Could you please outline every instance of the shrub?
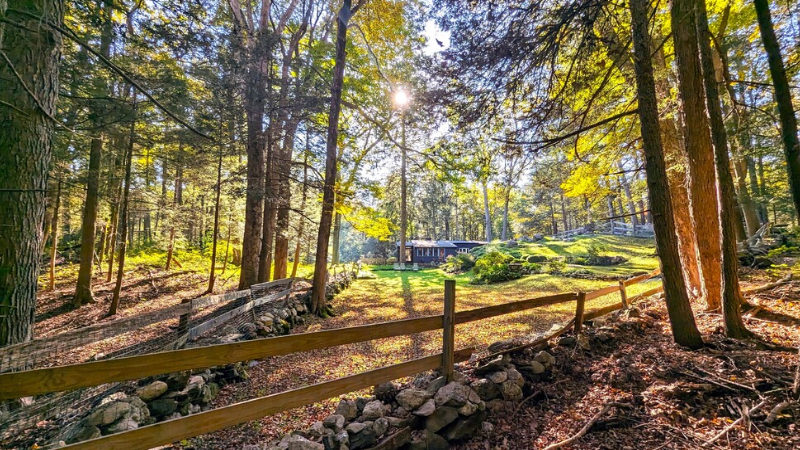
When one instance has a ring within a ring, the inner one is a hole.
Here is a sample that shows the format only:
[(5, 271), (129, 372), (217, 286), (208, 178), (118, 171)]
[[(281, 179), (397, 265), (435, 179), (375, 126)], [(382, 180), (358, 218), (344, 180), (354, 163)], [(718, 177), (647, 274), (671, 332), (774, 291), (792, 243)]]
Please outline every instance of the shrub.
[(566, 269), (567, 265), (564, 261), (554, 260), (548, 263), (547, 273), (556, 274), (560, 274)]
[(542, 265), (538, 263), (532, 262), (527, 262), (522, 264), (523, 272), (524, 272), (528, 274), (537, 274), (544, 273), (544, 271)]
[(542, 255), (529, 255), (525, 260), (529, 263), (539, 263), (546, 262), (548, 258)]
[(796, 247), (783, 245), (773, 249), (768, 252), (767, 257), (772, 258), (786, 254), (797, 252), (798, 248)]
[(477, 284), (492, 283), (520, 278), (522, 274), (517, 270), (512, 270), (510, 264), (514, 262), (514, 258), (497, 251), (489, 251), (476, 260), (473, 272), (475, 276), (472, 281), (473, 284)]
[(474, 267), (476, 259), (474, 255), (467, 253), (460, 253), (454, 256), (449, 256), (441, 268), (448, 273), (460, 273), (468, 271)]

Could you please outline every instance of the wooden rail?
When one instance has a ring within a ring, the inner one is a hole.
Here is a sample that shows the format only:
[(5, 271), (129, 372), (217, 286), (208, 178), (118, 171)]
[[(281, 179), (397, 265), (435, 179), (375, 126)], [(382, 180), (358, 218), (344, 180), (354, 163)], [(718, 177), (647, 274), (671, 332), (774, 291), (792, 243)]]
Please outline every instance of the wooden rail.
[[(326, 382), (263, 397), (208, 411), (139, 428), (70, 445), (62, 448), (74, 450), (91, 450), (100, 448), (110, 450), (123, 450), (146, 449), (211, 432), (311, 403), (317, 402), (403, 377), (440, 367), (442, 355), (438, 354)], [(474, 349), (466, 349), (454, 353), (454, 361), (459, 362), (468, 360)]]
[[(445, 284), (445, 307), (442, 315), (432, 316), (338, 329), (187, 349), (20, 372), (0, 374), (0, 400), (11, 399), (134, 379), (171, 372), (203, 368), (293, 353), (443, 329), (443, 353), (335, 380), (263, 397), (225, 407), (75, 444), (65, 447), (71, 449), (145, 449), (210, 432), (398, 378), (437, 368), (449, 379), (453, 379), (453, 364), (468, 359), (474, 349), (455, 351), (455, 325), (576, 300), (576, 315), (570, 322), (580, 334), (582, 323), (627, 306), (625, 287), (648, 279), (660, 273), (656, 271), (593, 292), (564, 293), (455, 313), (455, 281), (447, 280)], [(585, 312), (585, 302), (618, 291), (622, 294), (623, 302)], [(630, 299), (630, 303), (663, 290), (658, 286)], [(286, 295), (284, 291), (256, 300), (265, 302)]]
[(441, 329), (443, 320), (440, 315), (353, 327), (254, 340), (186, 349), (42, 369), (0, 374), (0, 400), (17, 398), (113, 382), (137, 379), (165, 373), (216, 366), (238, 362), (373, 340)]

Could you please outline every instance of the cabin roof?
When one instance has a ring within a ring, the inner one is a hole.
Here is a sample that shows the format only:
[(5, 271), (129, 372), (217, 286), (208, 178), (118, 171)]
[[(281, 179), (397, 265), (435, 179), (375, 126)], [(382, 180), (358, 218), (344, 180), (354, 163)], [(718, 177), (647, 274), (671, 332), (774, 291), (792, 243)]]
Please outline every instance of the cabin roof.
[[(428, 248), (458, 248), (458, 244), (475, 244), (484, 245), (484, 242), (474, 241), (468, 241), (464, 240), (458, 241), (447, 241), (441, 240), (437, 241), (429, 240), (413, 240), (405, 242), (407, 247)], [(397, 241), (397, 245), (399, 246), (401, 242)]]

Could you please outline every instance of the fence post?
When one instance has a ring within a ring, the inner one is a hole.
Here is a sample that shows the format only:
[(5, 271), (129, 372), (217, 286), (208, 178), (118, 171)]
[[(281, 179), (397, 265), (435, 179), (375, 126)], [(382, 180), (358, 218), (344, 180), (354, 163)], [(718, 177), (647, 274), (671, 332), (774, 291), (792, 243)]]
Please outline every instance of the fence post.
[(580, 334), (582, 326), (584, 315), (584, 310), (586, 295), (584, 292), (579, 292), (578, 295), (575, 320), (574, 328), (574, 332), (576, 336)]
[(619, 280), (619, 284), (621, 300), (623, 309), (627, 309), (628, 307), (628, 302), (627, 297), (626, 288), (624, 280)]
[(455, 304), (455, 280), (445, 280), (444, 306), (443, 317), (443, 348), (442, 357), (443, 375), (448, 383), (454, 380), (453, 368), (454, 362), (454, 348)]

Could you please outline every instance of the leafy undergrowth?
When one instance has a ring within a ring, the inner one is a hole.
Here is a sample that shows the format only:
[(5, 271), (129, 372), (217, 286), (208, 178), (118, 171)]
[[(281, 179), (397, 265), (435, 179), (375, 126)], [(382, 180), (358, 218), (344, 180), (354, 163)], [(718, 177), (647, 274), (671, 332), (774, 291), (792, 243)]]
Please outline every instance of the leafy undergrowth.
[[(481, 436), (459, 446), (462, 450), (543, 448), (574, 436), (599, 412), (612, 403), (622, 403), (630, 407), (612, 408), (592, 425), (588, 433), (564, 449), (697, 449), (711, 441), (742, 416), (742, 412), (766, 400), (760, 410), (751, 412), (749, 424), (739, 424), (711, 444), (710, 448), (755, 449), (800, 449), (800, 409), (786, 408), (771, 421), (766, 418), (774, 406), (789, 399), (798, 352), (764, 350), (764, 346), (726, 339), (721, 332), (719, 314), (702, 314), (702, 303), (694, 306), (707, 347), (698, 351), (688, 351), (673, 344), (663, 301), (654, 299), (641, 305), (642, 319), (618, 322), (610, 321), (602, 328), (589, 328), (590, 350), (555, 346), (558, 368), (551, 379), (536, 386), (530, 396), (501, 415), (494, 415), (495, 432), (487, 436)], [(772, 343), (795, 348), (800, 344), (800, 302), (800, 283), (780, 287), (748, 299), (758, 306), (754, 317), (747, 316), (746, 322), (751, 330)]]
[[(436, 353), (441, 352), (441, 332), (423, 333), (265, 359), (251, 366), (249, 382), (226, 387), (215, 401), (214, 408), (303, 386), (330, 380)], [(316, 319), (294, 329), (293, 333), (331, 329), (438, 314), (442, 312), (444, 273), (435, 268), (412, 272), (375, 271), (375, 278), (358, 280), (333, 300), (338, 316), (323, 320)], [(608, 282), (567, 278), (544, 274), (492, 285), (469, 285), (469, 274), (457, 275), (456, 310), (460, 311), (505, 303), (557, 293), (593, 290), (608, 286)], [(527, 340), (549, 330), (553, 325), (567, 322), (574, 314), (575, 303), (567, 303), (547, 308), (536, 309), (456, 326), (456, 348), (474, 346), (480, 352), (493, 342), (514, 338)], [(190, 445), (200, 449), (239, 449), (245, 444), (257, 444), (296, 429), (304, 429), (331, 413), (338, 402), (338, 397), (193, 439)], [(587, 309), (597, 308), (620, 300), (617, 293), (587, 303)], [(632, 295), (654, 286), (653, 282), (630, 287)]]

